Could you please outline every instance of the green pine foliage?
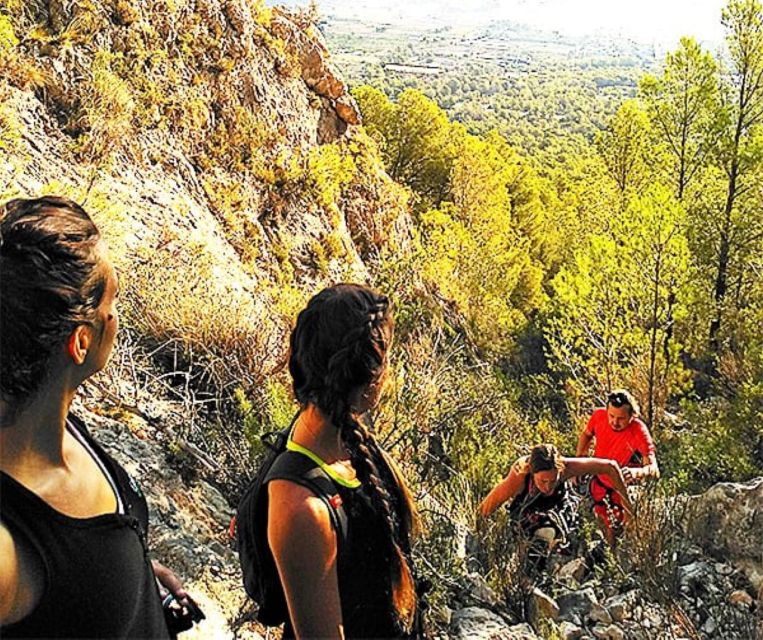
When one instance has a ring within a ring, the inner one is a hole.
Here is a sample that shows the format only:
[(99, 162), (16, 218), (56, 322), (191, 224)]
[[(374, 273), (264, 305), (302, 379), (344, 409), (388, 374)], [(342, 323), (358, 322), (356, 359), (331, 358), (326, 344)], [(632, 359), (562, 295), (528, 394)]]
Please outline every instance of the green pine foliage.
[[(507, 396), (506, 428), (518, 434), (535, 429), (527, 444), (538, 441), (544, 419), (563, 442), (571, 442), (579, 425), (612, 387), (625, 386), (635, 391), (665, 459), (668, 473), (680, 486), (695, 489), (721, 477), (742, 479), (763, 470), (763, 434), (750, 426), (763, 420), (756, 388), (761, 375), (760, 356), (763, 199), (752, 183), (761, 173), (758, 94), (750, 75), (757, 69), (760, 5), (750, 0), (731, 1), (722, 17), (728, 33), (732, 74), (721, 72), (726, 63), (705, 51), (691, 37), (683, 37), (659, 68), (643, 75), (630, 99), (615, 102), (599, 131), (588, 129), (583, 144), (571, 130), (559, 156), (536, 152), (536, 133), (528, 129), (527, 140), (517, 143), (516, 123), (497, 121), (495, 132), (455, 121), (455, 102), (477, 105), (470, 88), (438, 77), (413, 83), (424, 93), (385, 79), (379, 89), (364, 84), (354, 89), (369, 135), (376, 141), (388, 172), (411, 190), (418, 250), (406, 260), (395, 259), (386, 273), (406, 273), (420, 279), (418, 296), (401, 296), (404, 332), (421, 340), (421, 322), (434, 323), (486, 365)], [(503, 462), (508, 459), (490, 437), (482, 445)], [(464, 417), (451, 426), (455, 434), (468, 422)], [(511, 145), (500, 132), (512, 127)], [(548, 406), (538, 408), (539, 393)], [(454, 439), (448, 452), (460, 450)]]

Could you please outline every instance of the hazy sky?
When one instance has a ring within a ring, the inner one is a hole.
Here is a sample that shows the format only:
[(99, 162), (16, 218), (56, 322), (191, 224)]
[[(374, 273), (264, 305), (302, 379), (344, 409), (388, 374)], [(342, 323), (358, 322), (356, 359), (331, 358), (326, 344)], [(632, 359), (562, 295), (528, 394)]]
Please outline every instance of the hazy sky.
[(690, 34), (702, 40), (719, 40), (722, 36), (720, 15), (724, 0), (507, 0), (498, 4), (500, 12), (524, 17), (531, 24), (541, 25), (578, 35), (598, 30), (613, 31), (648, 39), (662, 40), (666, 39), (673, 40), (685, 34)]
[[(412, 20), (435, 26), (437, 22), (453, 24), (474, 25), (495, 20), (510, 20), (574, 35), (602, 32), (617, 33), (644, 41), (673, 42), (682, 35), (692, 35), (705, 42), (720, 42), (722, 38), (720, 15), (724, 0), (318, 0), (319, 10), (325, 15), (344, 15), (382, 22), (403, 22)], [(286, 0), (291, 4), (307, 4), (308, 0)], [(268, 0), (268, 4), (278, 4), (277, 0)]]

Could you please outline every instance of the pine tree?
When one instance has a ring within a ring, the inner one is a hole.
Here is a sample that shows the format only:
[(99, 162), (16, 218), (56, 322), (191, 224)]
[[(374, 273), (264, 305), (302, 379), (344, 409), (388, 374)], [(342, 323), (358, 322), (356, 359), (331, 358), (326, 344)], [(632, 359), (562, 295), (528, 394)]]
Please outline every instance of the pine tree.
[(717, 66), (712, 56), (703, 50), (693, 38), (683, 37), (676, 51), (667, 54), (662, 74), (658, 78), (647, 73), (640, 82), (640, 90), (657, 135), (665, 144), (672, 159), (671, 178), (676, 186), (676, 195), (679, 200), (683, 199), (685, 190), (697, 173), (706, 164), (708, 154), (714, 145), (713, 124), (719, 110), (719, 80)]

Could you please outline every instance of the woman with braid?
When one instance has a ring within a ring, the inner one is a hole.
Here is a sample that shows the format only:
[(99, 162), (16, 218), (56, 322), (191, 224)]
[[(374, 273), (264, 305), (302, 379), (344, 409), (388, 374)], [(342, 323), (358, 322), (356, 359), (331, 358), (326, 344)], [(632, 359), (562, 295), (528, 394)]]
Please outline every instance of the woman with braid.
[(377, 404), (386, 369), (393, 326), (389, 300), (367, 288), (346, 283), (327, 288), (312, 298), (299, 316), (291, 336), (289, 365), (295, 396), (301, 407), (290, 435), (289, 450), (302, 452), (327, 473), (335, 484), (349, 523), (340, 548), (327, 506), (307, 488), (288, 480), (273, 479), (269, 481), (268, 539), (287, 600), (289, 616), (284, 633), (284, 638), (413, 638), (417, 599), (410, 557), (410, 539), (416, 518), (410, 494), (394, 463), (385, 454), (363, 422), (363, 416)]

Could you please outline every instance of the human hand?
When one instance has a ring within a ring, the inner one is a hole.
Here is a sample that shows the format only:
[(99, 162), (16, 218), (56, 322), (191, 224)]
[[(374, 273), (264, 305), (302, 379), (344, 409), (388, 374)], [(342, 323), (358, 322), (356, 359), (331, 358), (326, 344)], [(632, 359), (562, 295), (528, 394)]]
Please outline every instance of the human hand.
[(634, 474), (633, 470), (629, 467), (623, 467), (621, 469), (624, 481), (628, 485), (633, 484), (637, 482), (637, 478)]
[(179, 578), (175, 575), (173, 571), (156, 560), (152, 560), (152, 567), (159, 587), (160, 595), (163, 601), (170, 594), (182, 605), (187, 605), (190, 597), (184, 588)]
[(206, 617), (192, 597), (187, 593), (178, 577), (169, 569), (156, 560), (152, 560), (152, 565), (156, 579), (168, 627), (173, 636), (192, 627), (193, 623), (202, 621)]

